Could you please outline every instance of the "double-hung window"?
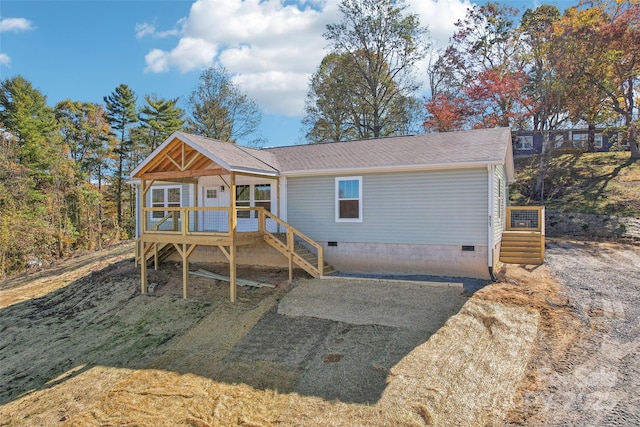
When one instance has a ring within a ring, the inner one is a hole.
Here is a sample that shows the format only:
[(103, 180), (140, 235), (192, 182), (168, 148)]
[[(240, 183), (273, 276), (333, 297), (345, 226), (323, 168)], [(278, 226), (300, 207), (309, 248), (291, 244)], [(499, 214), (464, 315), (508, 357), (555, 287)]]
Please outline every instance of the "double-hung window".
[[(171, 187), (162, 187), (152, 188), (152, 192), (151, 207), (154, 208), (181, 207), (181, 187), (177, 186), (173, 186)], [(161, 219), (169, 212), (157, 210), (154, 210), (152, 214), (152, 219)]]
[(603, 134), (601, 133), (596, 133), (594, 137), (594, 148), (599, 149), (601, 149), (603, 146)]
[(271, 210), (271, 184), (256, 184), (254, 187), (254, 207), (262, 207), (270, 212)]
[(574, 148), (585, 148), (588, 140), (588, 134), (586, 133), (576, 133), (572, 134), (572, 144)]
[(362, 177), (339, 177), (335, 179), (335, 218), (336, 222), (362, 222)]
[[(236, 185), (236, 207), (251, 207), (251, 185)], [(251, 211), (246, 210), (244, 211), (237, 211), (237, 218), (250, 218)]]
[(532, 150), (533, 148), (533, 136), (531, 135), (522, 135), (517, 137), (516, 150)]
[[(236, 205), (239, 207), (262, 207), (271, 212), (271, 184), (256, 184), (254, 185), (236, 185)], [(237, 218), (257, 218), (257, 215), (251, 213), (252, 211), (238, 211)], [(253, 186), (253, 192), (251, 191)]]

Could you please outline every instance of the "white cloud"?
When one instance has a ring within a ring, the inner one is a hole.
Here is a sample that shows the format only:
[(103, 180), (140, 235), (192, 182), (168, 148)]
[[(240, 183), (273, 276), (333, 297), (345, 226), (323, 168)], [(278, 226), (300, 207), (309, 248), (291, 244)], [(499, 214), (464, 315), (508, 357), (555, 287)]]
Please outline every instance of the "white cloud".
[(10, 31), (17, 32), (33, 30), (36, 28), (31, 21), (23, 18), (4, 18), (0, 20), (0, 32), (5, 32)]
[(1, 53), (0, 54), (0, 65), (8, 66), (11, 62), (11, 60), (9, 56), (5, 54)]
[(138, 39), (148, 36), (155, 38), (163, 38), (180, 35), (181, 29), (184, 19), (181, 20), (179, 20), (175, 27), (172, 29), (164, 31), (157, 31), (155, 24), (151, 24), (146, 22), (142, 23), (135, 24), (135, 34)]
[[(327, 23), (335, 21), (337, 8), (334, 0), (329, 4), (316, 0), (307, 1), (302, 6), (286, 5), (280, 0), (198, 0), (192, 6), (189, 16), (184, 20), (183, 37), (175, 48), (169, 51), (154, 49), (146, 55), (146, 70), (152, 72), (163, 72), (175, 67), (184, 72), (216, 64), (223, 65), (247, 94), (258, 101), (264, 111), (292, 115), (301, 115), (309, 76), (315, 71), (325, 53), (326, 41), (321, 37)], [(135, 28), (142, 36), (155, 34), (155, 26), (147, 24)]]
[(302, 114), (309, 75), (308, 73), (298, 72), (267, 71), (261, 72), (238, 74), (232, 80), (237, 84), (262, 106), (266, 113), (282, 114), (294, 116)]
[(174, 66), (179, 68), (181, 72), (186, 72), (212, 62), (217, 52), (217, 46), (205, 40), (197, 38), (184, 37), (179, 41), (178, 46), (169, 52), (166, 52), (159, 49), (154, 49), (145, 56), (145, 60), (147, 65), (145, 71), (156, 72), (161, 72), (168, 71), (170, 67)]
[(136, 38), (142, 38), (148, 35), (153, 35), (155, 32), (155, 27), (153, 24), (149, 24), (145, 22), (144, 23), (135, 25), (135, 30)]
[(437, 47), (446, 47), (450, 38), (455, 30), (454, 24), (459, 20), (465, 17), (468, 8), (470, 8), (474, 5), (468, 0), (413, 0), (408, 9), (419, 16), (420, 20), (423, 25), (428, 25), (431, 37)]
[[(327, 24), (340, 22), (337, 0), (298, 0), (297, 4), (284, 5), (284, 0), (198, 0), (193, 3), (188, 17), (184, 18), (176, 24), (182, 37), (175, 48), (168, 50), (154, 49), (145, 56), (147, 72), (165, 72), (174, 68), (184, 72), (217, 64), (222, 65), (234, 76), (234, 81), (266, 111), (275, 114), (302, 115), (309, 76), (316, 70), (327, 50), (328, 42), (322, 37)], [(418, 14), (423, 25), (429, 25), (432, 37), (445, 43), (454, 31), (453, 23), (465, 15), (470, 0), (408, 0), (410, 12)], [(136, 37), (153, 36), (160, 34), (153, 24), (144, 23), (136, 26)]]

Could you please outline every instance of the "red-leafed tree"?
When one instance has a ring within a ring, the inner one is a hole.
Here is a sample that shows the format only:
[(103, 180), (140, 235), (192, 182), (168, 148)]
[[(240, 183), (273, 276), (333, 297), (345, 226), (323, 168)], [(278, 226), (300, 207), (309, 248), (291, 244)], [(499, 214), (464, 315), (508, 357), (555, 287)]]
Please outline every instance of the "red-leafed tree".
[(465, 93), (476, 116), (474, 127), (497, 127), (520, 126), (528, 118), (529, 114), (527, 107), (529, 100), (523, 91), (528, 79), (527, 75), (522, 71), (503, 71), (498, 68), (493, 68), (479, 73), (466, 89)]
[(426, 101), (425, 106), (427, 113), (427, 117), (423, 124), (424, 129), (428, 131), (443, 132), (453, 131), (462, 129), (466, 123), (466, 119), (469, 109), (465, 99), (461, 97), (453, 97), (443, 93), (434, 96)]
[[(517, 13), (516, 9), (491, 3), (481, 6), (475, 6), (469, 9), (465, 18), (456, 23), (456, 31), (451, 39), (451, 43), (429, 71), (432, 82), (432, 99), (424, 103), (427, 110), (426, 130), (437, 130), (444, 123), (453, 124), (457, 127), (479, 127), (518, 126), (531, 114), (527, 108), (529, 99), (524, 89), (528, 79), (522, 64), (518, 61), (521, 42), (519, 38), (514, 36), (514, 18)], [(456, 120), (450, 120), (454, 111), (457, 116)], [(434, 85), (432, 81), (438, 81), (438, 86)]]

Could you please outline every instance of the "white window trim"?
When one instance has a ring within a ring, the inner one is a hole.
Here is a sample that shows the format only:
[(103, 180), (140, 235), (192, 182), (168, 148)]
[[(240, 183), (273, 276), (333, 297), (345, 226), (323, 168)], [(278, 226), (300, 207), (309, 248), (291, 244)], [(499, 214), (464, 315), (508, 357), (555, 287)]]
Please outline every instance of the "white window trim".
[(533, 136), (531, 135), (521, 135), (517, 137), (516, 148), (516, 150), (532, 150), (534, 146), (533, 140)]
[[(163, 185), (161, 186), (153, 186), (149, 192), (150, 196), (148, 208), (167, 208), (169, 203), (168, 200), (168, 190), (178, 188), (180, 195), (180, 201), (179, 203), (181, 208), (183, 205), (183, 189), (181, 185)], [(154, 190), (163, 190), (164, 195), (163, 196), (163, 206), (154, 206), (153, 198), (153, 194)], [(153, 218), (153, 212), (151, 221), (157, 221), (161, 218)], [(166, 215), (166, 210), (165, 212), (162, 216)]]
[[(276, 199), (274, 189), (276, 186), (269, 182), (259, 182), (257, 183), (245, 183), (237, 184), (237, 187), (242, 186), (249, 186), (249, 200), (243, 202), (250, 202), (248, 207), (255, 208), (256, 206), (256, 202), (264, 202), (268, 201), (271, 206), (270, 212), (273, 213), (277, 198)], [(270, 199), (259, 199), (255, 199), (255, 186), (261, 186), (264, 185), (270, 185)], [(241, 219), (255, 219), (254, 216), (255, 215), (254, 211), (250, 211), (251, 213), (250, 218), (238, 218)], [(236, 206), (238, 202), (236, 193)]]
[[(335, 222), (363, 222), (363, 195), (362, 176), (348, 176), (344, 177), (335, 177)], [(339, 199), (339, 181), (351, 181), (357, 179), (359, 187), (359, 199), (351, 198)], [(359, 211), (358, 218), (340, 218), (340, 208), (339, 204), (340, 200), (359, 200)]]
[(502, 178), (498, 177), (498, 183), (497, 187), (498, 191), (498, 213), (497, 215), (499, 220), (502, 221), (503, 216), (504, 216), (503, 212), (504, 198), (504, 191)]
[[(153, 207), (153, 190), (163, 190), (164, 193), (163, 208), (167, 208), (168, 202), (168, 190), (171, 189), (175, 189), (175, 188), (179, 189), (180, 195), (180, 207), (184, 206), (183, 205), (183, 201), (182, 186), (180, 185), (165, 185), (161, 186), (154, 186), (151, 188), (150, 195), (151, 195), (148, 207)], [(160, 206), (157, 207), (160, 208)]]
[(603, 133), (599, 132), (596, 132), (594, 136), (594, 148), (603, 148), (604, 143), (602, 142), (604, 141), (603, 137)]
[(584, 133), (574, 133), (576, 134), (572, 134), (572, 146), (575, 148), (585, 148), (588, 142), (588, 134)]

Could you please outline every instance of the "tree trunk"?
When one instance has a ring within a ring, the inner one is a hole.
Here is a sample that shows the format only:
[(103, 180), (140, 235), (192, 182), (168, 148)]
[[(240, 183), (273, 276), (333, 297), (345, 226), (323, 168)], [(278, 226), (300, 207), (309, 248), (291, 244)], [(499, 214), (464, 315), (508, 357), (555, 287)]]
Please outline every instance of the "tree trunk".
[(630, 149), (630, 155), (631, 159), (640, 159), (640, 151), (638, 145), (637, 132), (637, 128), (633, 125), (629, 125), (627, 135)]
[(587, 146), (586, 148), (588, 152), (595, 152), (595, 125), (589, 121), (588, 126), (588, 135)]
[(117, 212), (116, 223), (116, 227), (120, 227), (122, 223), (122, 187), (123, 165), (123, 158), (124, 156), (122, 144), (119, 151), (119, 160), (116, 181), (116, 208)]
[(550, 157), (552, 149), (552, 145), (547, 131), (542, 131), (542, 152), (540, 158), (539, 169), (534, 190), (534, 197), (538, 198), (539, 202), (544, 200), (544, 181), (548, 169)]

